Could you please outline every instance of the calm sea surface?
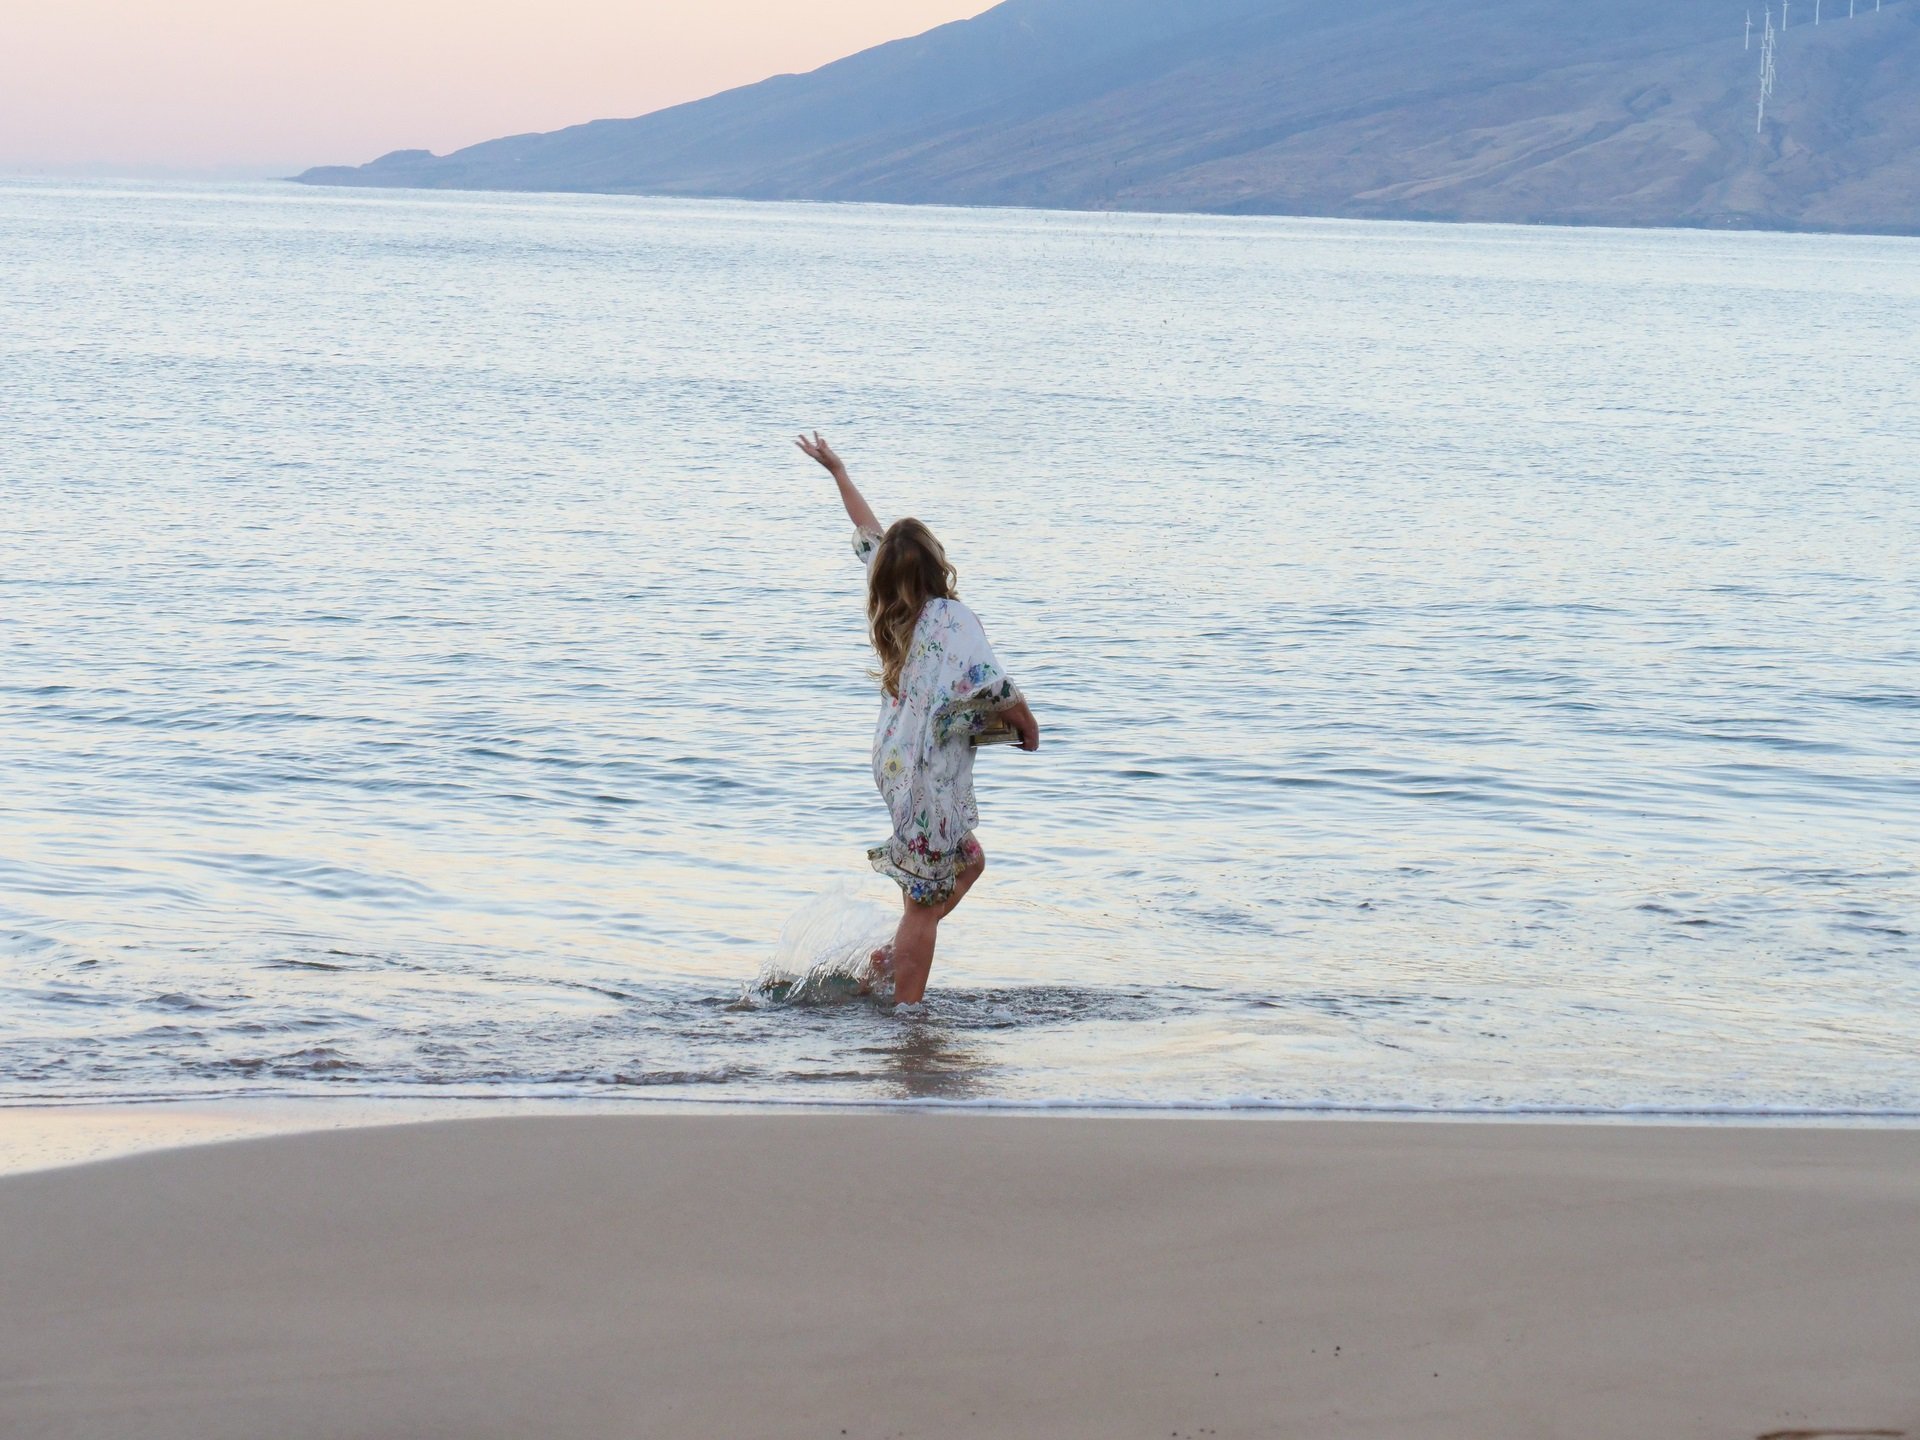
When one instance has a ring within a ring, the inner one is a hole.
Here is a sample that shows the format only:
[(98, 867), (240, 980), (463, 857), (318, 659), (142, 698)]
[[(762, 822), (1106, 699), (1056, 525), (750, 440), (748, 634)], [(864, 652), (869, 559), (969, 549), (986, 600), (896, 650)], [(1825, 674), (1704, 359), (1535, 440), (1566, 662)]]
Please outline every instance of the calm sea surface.
[[(1920, 1113), (1920, 241), (1379, 224), (12, 182), (0, 202), (0, 1100), (321, 1093), (1311, 1107)], [(970, 600), (1047, 728), (1041, 754), (985, 753), (978, 771), (989, 876), (945, 930), (928, 1014), (903, 1017), (830, 984), (760, 992), (887, 929), (895, 894), (863, 862), (888, 825), (870, 778), (861, 578), (830, 482), (789, 444), (803, 425), (833, 438), (883, 515), (919, 514), (945, 537)]]

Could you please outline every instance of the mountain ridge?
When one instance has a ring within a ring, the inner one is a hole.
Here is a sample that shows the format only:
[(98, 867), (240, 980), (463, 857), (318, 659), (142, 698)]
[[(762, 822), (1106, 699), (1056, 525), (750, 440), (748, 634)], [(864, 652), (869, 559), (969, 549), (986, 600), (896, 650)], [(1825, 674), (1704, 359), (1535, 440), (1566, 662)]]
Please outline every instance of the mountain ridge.
[(1619, 0), (1607, 7), (1570, 7), (1561, 0), (1347, 0), (1009, 0), (982, 15), (846, 57), (805, 75), (779, 76), (655, 113), (484, 142), (444, 156), (400, 150), (361, 167), (321, 167), (296, 178), (307, 184), (548, 191), (1591, 224), (1686, 225), (1920, 233), (1920, 0), (1887, 0), (1882, 10), (1795, 26), (1779, 36), (1777, 90), (1756, 127), (1760, 39), (1743, 43), (1744, 6), (1719, 0)]

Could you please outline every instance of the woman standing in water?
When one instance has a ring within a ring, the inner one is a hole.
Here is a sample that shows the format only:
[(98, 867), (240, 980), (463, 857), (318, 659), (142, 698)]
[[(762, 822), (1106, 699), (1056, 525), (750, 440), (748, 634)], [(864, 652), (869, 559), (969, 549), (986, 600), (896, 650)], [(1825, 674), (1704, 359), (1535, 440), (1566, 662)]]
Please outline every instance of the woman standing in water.
[[(868, 616), (883, 697), (873, 744), (874, 779), (892, 814), (892, 838), (868, 852), (871, 864), (903, 888), (903, 914), (891, 949), (896, 1002), (910, 1005), (924, 999), (940, 921), (955, 909), (984, 871), (985, 855), (972, 832), (979, 819), (973, 792), (974, 736), (1003, 722), (1018, 732), (1020, 747), (1031, 752), (1039, 747), (1039, 725), (1018, 689), (1002, 670), (975, 615), (954, 596), (956, 573), (929, 527), (910, 517), (883, 528), (832, 448), (817, 432), (797, 445), (832, 474), (855, 531), (854, 548), (868, 571)], [(885, 952), (875, 952), (876, 965), (885, 964)]]

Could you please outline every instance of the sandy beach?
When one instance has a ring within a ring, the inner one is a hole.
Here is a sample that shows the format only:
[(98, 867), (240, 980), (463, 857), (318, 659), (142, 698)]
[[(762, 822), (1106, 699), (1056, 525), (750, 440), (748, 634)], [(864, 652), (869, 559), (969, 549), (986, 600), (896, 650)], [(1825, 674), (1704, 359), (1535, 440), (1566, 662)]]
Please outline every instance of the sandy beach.
[(0, 1414), (8, 1440), (666, 1437), (1166, 1436), (1723, 1437), (1920, 1434), (1920, 1131), (857, 1114), (467, 1119), (206, 1145), (0, 1178)]

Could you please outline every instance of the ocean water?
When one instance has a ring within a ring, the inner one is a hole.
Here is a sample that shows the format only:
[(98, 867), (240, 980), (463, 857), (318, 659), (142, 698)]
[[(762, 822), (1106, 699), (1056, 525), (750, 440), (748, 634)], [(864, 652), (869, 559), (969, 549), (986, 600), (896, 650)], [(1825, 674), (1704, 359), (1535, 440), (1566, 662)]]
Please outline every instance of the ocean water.
[[(521, 197), (10, 181), (0, 201), (0, 1102), (312, 1094), (1524, 1111), (1920, 1114), (1920, 241)], [(926, 1013), (900, 1015), (838, 976), (898, 905), (862, 855), (887, 829), (867, 764), (873, 710), (857, 568), (830, 482), (790, 446), (802, 426), (826, 431), (884, 515), (927, 519), (1046, 730), (1043, 751), (980, 759), (986, 879), (945, 929)]]

